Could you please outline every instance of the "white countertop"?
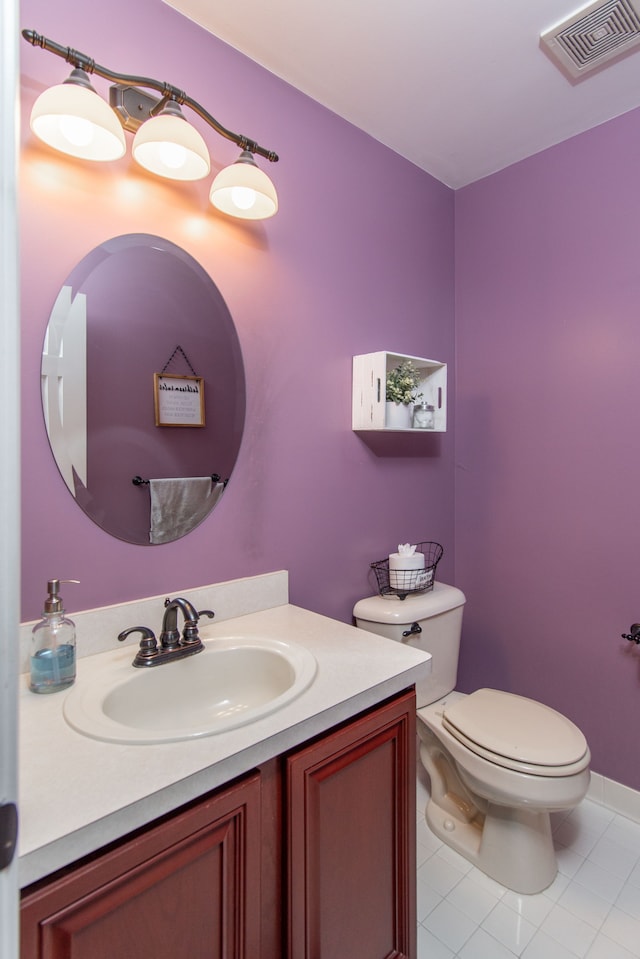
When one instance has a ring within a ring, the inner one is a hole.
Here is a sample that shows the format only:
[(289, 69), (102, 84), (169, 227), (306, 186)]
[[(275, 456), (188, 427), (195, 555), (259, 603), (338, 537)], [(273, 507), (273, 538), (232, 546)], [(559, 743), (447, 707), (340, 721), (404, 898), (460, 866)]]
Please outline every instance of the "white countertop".
[[(94, 740), (74, 731), (64, 719), (62, 707), (68, 691), (38, 696), (28, 692), (26, 676), (21, 677), (20, 709), (19, 858), (20, 883), (22, 887), (91, 852), (324, 731), (413, 684), (431, 668), (428, 654), (286, 603), (200, 628), (203, 641), (236, 633), (257, 637), (266, 635), (288, 639), (311, 650), (318, 662), (317, 674), (311, 686), (285, 708), (248, 725), (201, 739), (164, 744), (124, 745)], [(78, 659), (76, 683), (86, 682), (108, 657), (133, 660), (135, 644)]]

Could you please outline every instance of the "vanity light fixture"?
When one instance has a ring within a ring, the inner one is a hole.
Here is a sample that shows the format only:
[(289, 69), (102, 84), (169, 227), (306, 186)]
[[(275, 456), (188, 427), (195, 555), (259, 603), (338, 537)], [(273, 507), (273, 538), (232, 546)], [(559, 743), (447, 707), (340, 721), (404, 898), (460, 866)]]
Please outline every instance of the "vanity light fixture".
[(210, 201), (216, 208), (225, 213), (247, 219), (269, 217), (276, 212), (278, 203), (275, 189), (269, 177), (257, 166), (250, 151), (244, 149), (239, 158), (231, 165), (220, 171), (213, 181), (210, 193)]
[(106, 161), (118, 159), (126, 153), (126, 143), (123, 130), (116, 116), (105, 101), (99, 96), (91, 84), (87, 72), (76, 67), (65, 81), (44, 91), (35, 102), (31, 115), (30, 124), (33, 131), (39, 138), (54, 148), (75, 157), (89, 160)]
[(152, 116), (141, 124), (133, 140), (132, 153), (135, 160), (148, 171), (167, 178), (187, 181), (201, 179), (210, 173), (210, 159), (206, 144), (200, 133), (186, 121), (176, 100), (170, 99), (158, 116)]
[[(189, 181), (203, 178), (209, 174), (211, 167), (208, 149), (202, 136), (183, 114), (181, 107), (186, 105), (220, 135), (236, 144), (242, 150), (239, 159), (219, 172), (212, 183), (210, 202), (221, 212), (243, 219), (264, 219), (274, 215), (279, 207), (276, 190), (269, 177), (256, 164), (254, 156), (258, 155), (272, 162), (278, 162), (278, 155), (246, 137), (226, 129), (196, 101), (175, 87), (151, 78), (117, 73), (96, 63), (84, 54), (50, 40), (31, 30), (23, 30), (22, 35), (30, 43), (56, 55), (73, 65), (72, 73), (64, 82), (46, 90), (38, 97), (32, 109), (30, 125), (35, 135), (53, 148), (76, 158), (101, 161), (120, 159), (126, 151), (124, 129), (135, 134), (132, 146), (132, 154), (136, 162), (152, 173), (169, 179)], [(108, 104), (94, 89), (88, 77), (95, 74), (111, 82)], [(156, 91), (160, 97), (149, 95), (141, 87)]]

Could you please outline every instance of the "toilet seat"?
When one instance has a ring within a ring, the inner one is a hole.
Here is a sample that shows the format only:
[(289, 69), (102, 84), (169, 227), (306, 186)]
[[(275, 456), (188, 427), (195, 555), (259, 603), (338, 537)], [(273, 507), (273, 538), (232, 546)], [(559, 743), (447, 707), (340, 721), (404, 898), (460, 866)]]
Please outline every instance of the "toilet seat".
[(530, 699), (502, 691), (490, 689), (481, 689), (471, 694), (444, 705), (441, 725), (457, 740), (477, 755), (493, 763), (512, 770), (532, 775), (556, 777), (582, 772), (589, 765), (590, 755), (585, 738), (580, 730), (567, 718), (551, 708)]

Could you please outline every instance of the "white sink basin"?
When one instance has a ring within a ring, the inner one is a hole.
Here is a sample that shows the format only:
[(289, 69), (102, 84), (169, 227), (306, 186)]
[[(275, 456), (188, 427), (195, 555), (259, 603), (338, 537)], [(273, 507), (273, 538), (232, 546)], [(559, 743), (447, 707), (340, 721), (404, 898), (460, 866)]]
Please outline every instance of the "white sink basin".
[(132, 744), (170, 742), (213, 735), (250, 723), (279, 709), (293, 700), (309, 686), (315, 676), (317, 665), (314, 655), (299, 645), (274, 639), (231, 636), (205, 642), (204, 651), (185, 659), (153, 667), (134, 668), (131, 664), (133, 650), (128, 664), (123, 664), (121, 655), (117, 663), (84, 681), (81, 676), (64, 701), (63, 709), (66, 721), (79, 732), (99, 740)]

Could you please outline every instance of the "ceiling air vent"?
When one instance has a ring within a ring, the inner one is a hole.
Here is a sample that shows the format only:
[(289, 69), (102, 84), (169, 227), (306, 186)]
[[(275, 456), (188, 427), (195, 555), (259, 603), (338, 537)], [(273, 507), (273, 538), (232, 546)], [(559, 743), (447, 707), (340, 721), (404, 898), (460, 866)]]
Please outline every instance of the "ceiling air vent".
[(640, 0), (597, 0), (541, 35), (541, 45), (554, 61), (571, 80), (579, 80), (610, 62), (624, 56), (640, 46)]

